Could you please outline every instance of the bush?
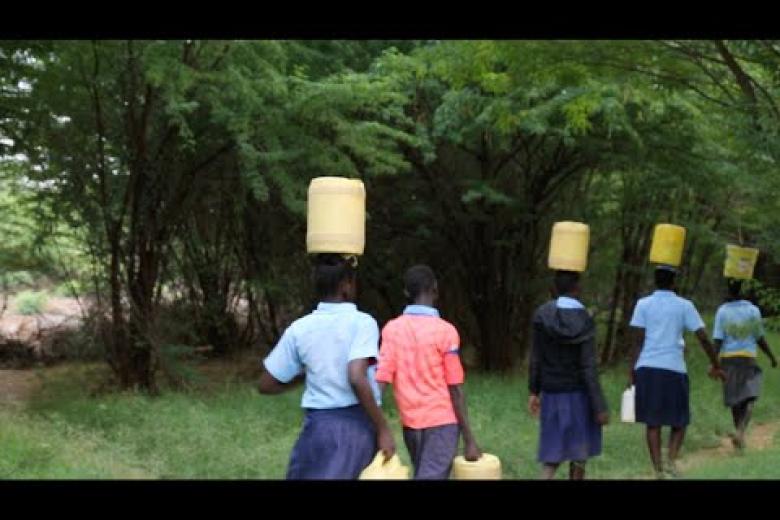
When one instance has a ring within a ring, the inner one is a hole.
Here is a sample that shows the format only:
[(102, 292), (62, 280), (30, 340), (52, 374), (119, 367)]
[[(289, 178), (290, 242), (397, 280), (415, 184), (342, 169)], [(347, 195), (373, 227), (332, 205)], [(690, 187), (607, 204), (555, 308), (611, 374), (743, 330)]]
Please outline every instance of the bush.
[(17, 312), (23, 315), (31, 315), (41, 313), (48, 299), (48, 297), (45, 292), (24, 291), (16, 294), (15, 304)]
[(10, 290), (14, 290), (23, 287), (32, 287), (34, 284), (34, 279), (31, 273), (27, 271), (10, 271), (0, 275), (0, 286), (6, 286)]
[(53, 292), (55, 296), (69, 298), (75, 298), (84, 294), (85, 292), (83, 284), (77, 280), (67, 280), (56, 287)]

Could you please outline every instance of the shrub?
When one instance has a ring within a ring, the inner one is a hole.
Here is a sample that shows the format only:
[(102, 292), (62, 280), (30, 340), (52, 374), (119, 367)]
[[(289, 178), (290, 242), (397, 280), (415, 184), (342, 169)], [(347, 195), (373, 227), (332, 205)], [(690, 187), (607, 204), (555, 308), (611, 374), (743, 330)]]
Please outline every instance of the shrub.
[(74, 298), (82, 295), (85, 293), (84, 288), (82, 283), (77, 280), (67, 280), (57, 286), (54, 290), (54, 294), (59, 297)]
[(24, 291), (16, 294), (15, 304), (17, 312), (24, 315), (31, 315), (41, 313), (48, 299), (48, 297), (45, 292)]

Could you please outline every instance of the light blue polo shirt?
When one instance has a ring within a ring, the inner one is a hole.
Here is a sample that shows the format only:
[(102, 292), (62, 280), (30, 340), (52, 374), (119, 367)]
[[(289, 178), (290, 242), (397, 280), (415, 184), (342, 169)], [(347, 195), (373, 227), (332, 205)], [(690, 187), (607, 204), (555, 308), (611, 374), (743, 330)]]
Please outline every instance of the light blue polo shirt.
[[(360, 403), (348, 380), (348, 362), (357, 359), (378, 357), (379, 328), (373, 317), (358, 310), (354, 303), (324, 303), (320, 303), (315, 311), (293, 322), (285, 331), (281, 339), (264, 361), (264, 366), (272, 376), (282, 383), (286, 383), (305, 372), (305, 388), (300, 406), (307, 409), (330, 409), (350, 406)], [(372, 364), (368, 370), (368, 379), (377, 402), (381, 404), (379, 389), (375, 379), (376, 365)]]
[(631, 327), (645, 328), (645, 340), (635, 368), (646, 367), (664, 369), (686, 374), (687, 370), (683, 354), (685, 345), (683, 335), (686, 330), (692, 332), (704, 327), (704, 323), (692, 302), (677, 295), (672, 291), (657, 289), (654, 293), (638, 300), (630, 323)]
[(722, 304), (717, 311), (713, 331), (713, 338), (722, 341), (720, 356), (725, 358), (730, 357), (756, 357), (757, 351), (757, 340), (764, 336), (764, 330), (760, 310), (748, 300), (740, 300)]

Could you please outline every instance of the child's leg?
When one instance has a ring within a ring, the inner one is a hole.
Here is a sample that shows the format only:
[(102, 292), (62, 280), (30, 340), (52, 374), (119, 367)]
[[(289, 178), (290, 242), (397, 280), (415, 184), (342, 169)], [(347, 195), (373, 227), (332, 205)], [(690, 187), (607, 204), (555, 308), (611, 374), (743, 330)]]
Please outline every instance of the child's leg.
[(741, 403), (732, 407), (731, 408), (733, 421), (735, 429), (738, 430), (741, 422), (742, 422), (743, 407), (743, 403)]
[(738, 423), (737, 430), (738, 437), (739, 439), (740, 447), (744, 447), (744, 436), (752, 415), (754, 400), (750, 400), (742, 403), (742, 412), (739, 424)]
[(653, 465), (656, 472), (662, 472), (661, 446), (661, 426), (647, 426), (646, 435), (648, 447)]
[(586, 460), (580, 461), (570, 461), (570, 480), (584, 480), (585, 474), (585, 468)]
[(413, 469), (414, 476), (416, 477), (419, 471), (422, 440), (423, 434), (422, 430), (403, 427), (403, 438), (409, 454)]
[(544, 463), (542, 466), (542, 473), (541, 478), (545, 480), (550, 480), (554, 478), (557, 469), (559, 465), (558, 463)]
[(669, 453), (668, 451), (669, 464), (674, 472), (674, 465), (677, 458), (684, 439), (686, 427), (672, 427), (671, 430), (669, 440)]

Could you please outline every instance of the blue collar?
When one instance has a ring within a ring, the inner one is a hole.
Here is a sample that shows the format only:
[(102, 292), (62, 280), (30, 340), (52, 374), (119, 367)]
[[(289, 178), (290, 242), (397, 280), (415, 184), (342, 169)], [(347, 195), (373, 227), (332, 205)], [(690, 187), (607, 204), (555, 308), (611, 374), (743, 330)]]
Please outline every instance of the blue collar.
[(425, 305), (414, 304), (406, 306), (403, 313), (409, 315), (420, 315), (427, 316), (440, 317), (440, 313), (436, 308)]
[(320, 302), (317, 307), (316, 311), (329, 313), (344, 312), (355, 311), (357, 308), (355, 304), (350, 302), (335, 303), (325, 302)]
[(658, 289), (654, 291), (653, 295), (662, 296), (674, 296), (676, 295), (675, 291)]
[(584, 306), (577, 299), (566, 296), (559, 296), (556, 301), (556, 307), (563, 309), (584, 309)]

